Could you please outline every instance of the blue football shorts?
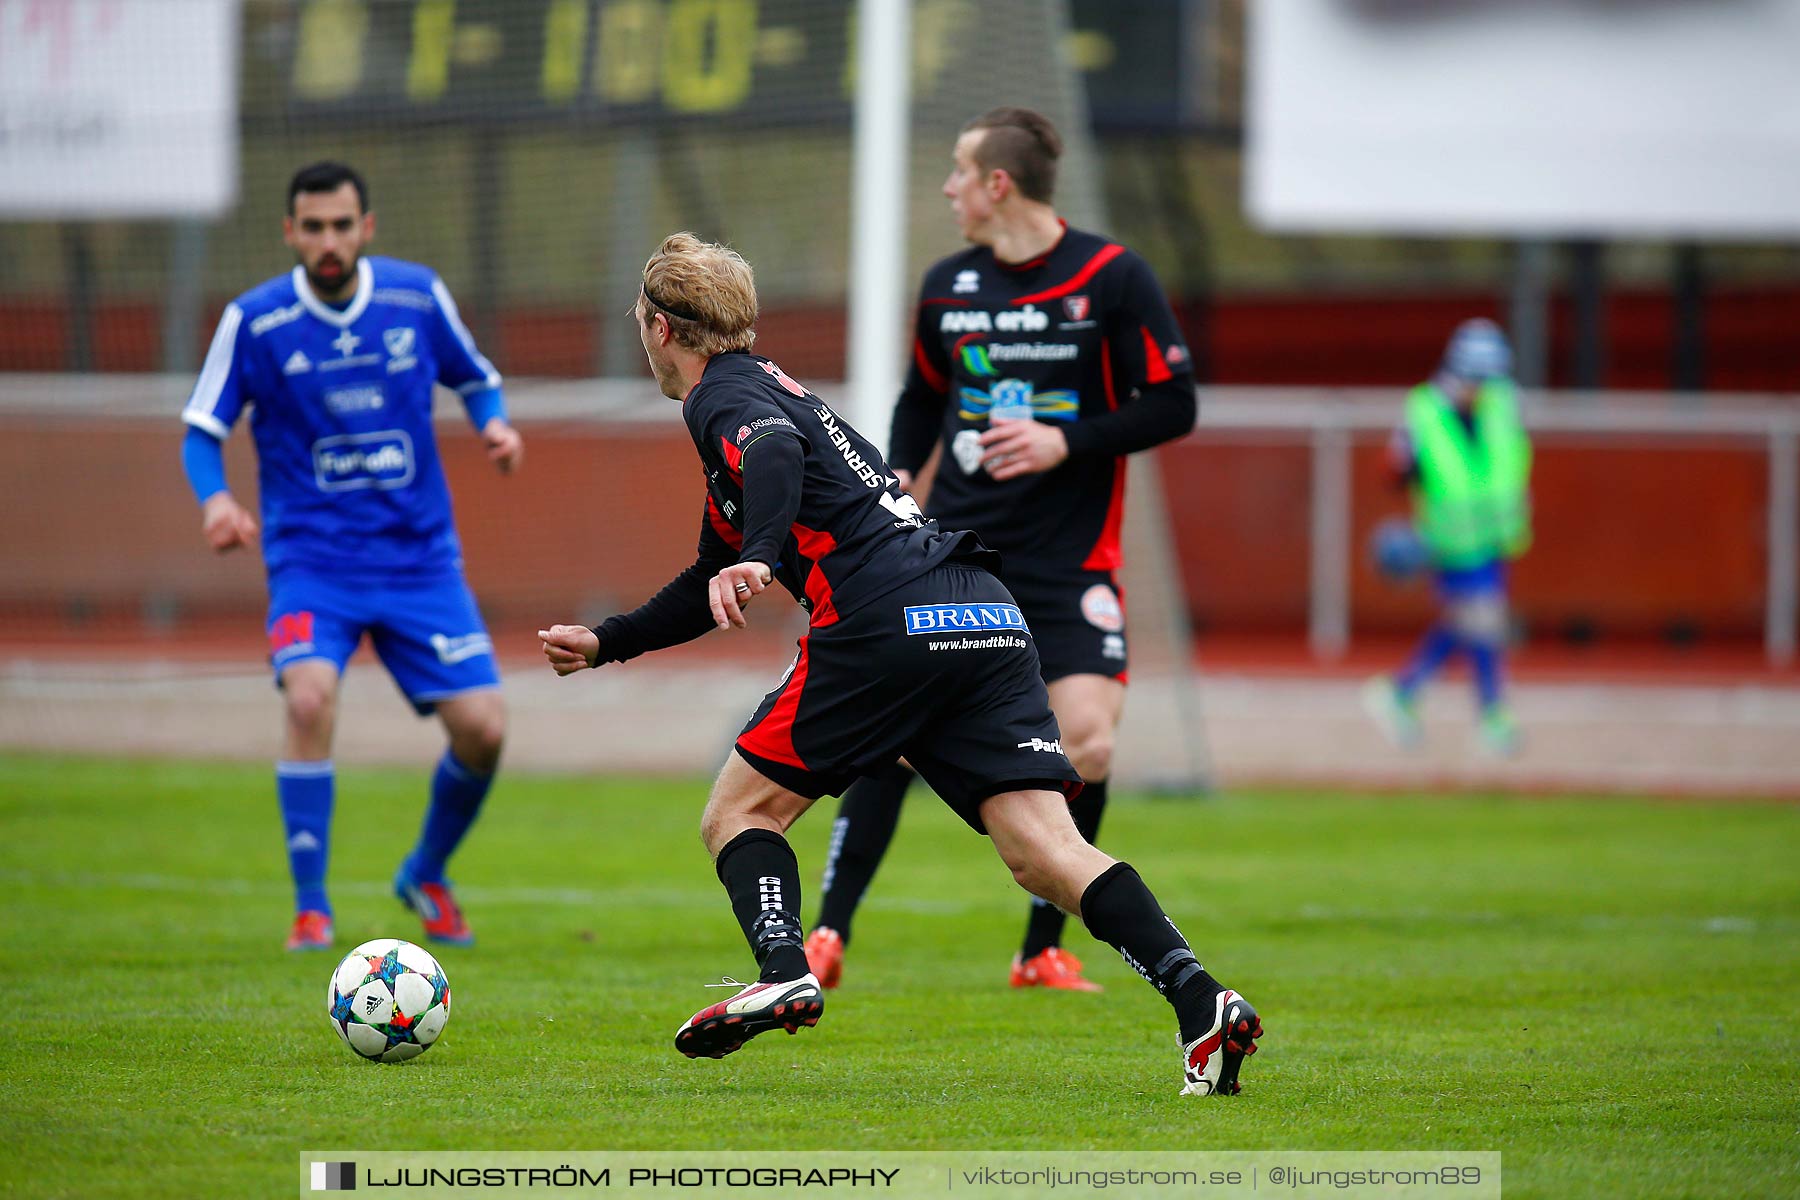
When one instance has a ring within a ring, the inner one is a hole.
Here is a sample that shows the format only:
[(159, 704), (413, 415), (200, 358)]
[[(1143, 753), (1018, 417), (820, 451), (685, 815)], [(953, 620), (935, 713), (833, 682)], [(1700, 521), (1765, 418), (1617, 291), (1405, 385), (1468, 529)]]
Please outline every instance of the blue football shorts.
[(1496, 559), (1471, 568), (1439, 570), (1436, 577), (1437, 590), (1440, 601), (1446, 604), (1498, 596), (1503, 598), (1507, 589), (1507, 574), (1504, 560)]
[(431, 713), (438, 702), (466, 692), (500, 685), (491, 640), (461, 571), (453, 567), (435, 572), (346, 580), (303, 568), (286, 567), (271, 577), (267, 628), (271, 662), (278, 687), (286, 665), (308, 659), (330, 661), (341, 674), (366, 631), (376, 653), (403, 694), (421, 715)]

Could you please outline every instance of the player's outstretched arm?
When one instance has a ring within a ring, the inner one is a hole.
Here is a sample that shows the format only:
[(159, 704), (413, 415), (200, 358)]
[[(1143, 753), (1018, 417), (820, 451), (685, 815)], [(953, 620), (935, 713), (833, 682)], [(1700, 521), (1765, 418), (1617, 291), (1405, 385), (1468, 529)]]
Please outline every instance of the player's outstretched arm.
[(697, 559), (641, 606), (630, 612), (614, 615), (592, 629), (562, 624), (538, 631), (547, 660), (560, 676), (608, 662), (624, 662), (653, 651), (691, 641), (716, 627), (707, 602), (709, 581), (731, 566), (736, 554), (707, 519), (703, 517)]
[(584, 626), (559, 624), (538, 631), (546, 658), (559, 677), (598, 665), (599, 640), (594, 631)]

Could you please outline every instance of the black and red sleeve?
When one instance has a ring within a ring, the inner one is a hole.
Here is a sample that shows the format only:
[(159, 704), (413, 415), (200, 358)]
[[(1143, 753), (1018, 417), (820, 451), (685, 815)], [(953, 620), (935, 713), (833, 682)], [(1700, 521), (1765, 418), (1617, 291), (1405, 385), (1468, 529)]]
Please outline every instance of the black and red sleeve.
[(1071, 454), (1118, 456), (1143, 450), (1183, 436), (1192, 430), (1198, 409), (1191, 359), (1172, 309), (1148, 265), (1129, 252), (1121, 256), (1106, 314), (1102, 367), (1110, 412), (1075, 422), (1064, 431)]
[(754, 387), (734, 382), (714, 387), (706, 396), (704, 409), (698, 414), (704, 440), (719, 453), (743, 490), (743, 533), (736, 561), (758, 561), (773, 568), (779, 561), (801, 502), (805, 458), (811, 443), (779, 405)]
[(906, 379), (895, 407), (890, 430), (888, 460), (892, 467), (915, 474), (923, 467), (941, 435), (944, 411), (951, 387), (951, 365), (937, 328), (945, 304), (930, 297), (931, 282), (928, 278), (917, 309), (911, 357)]
[(801, 506), (807, 442), (792, 426), (759, 430), (742, 447), (741, 465), (744, 501), (744, 532), (738, 562), (761, 562), (772, 569), (779, 564)]

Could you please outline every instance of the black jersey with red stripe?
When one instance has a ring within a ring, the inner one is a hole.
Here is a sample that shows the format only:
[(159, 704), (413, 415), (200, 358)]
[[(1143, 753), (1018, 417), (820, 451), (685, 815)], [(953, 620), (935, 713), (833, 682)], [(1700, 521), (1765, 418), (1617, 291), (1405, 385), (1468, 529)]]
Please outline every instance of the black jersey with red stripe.
[[(751, 550), (809, 613), (811, 626), (823, 626), (953, 558), (992, 568), (996, 557), (969, 531), (944, 532), (904, 493), (878, 451), (825, 404), (766, 358), (737, 352), (714, 355), (683, 403), (683, 417), (701, 457), (708, 484), (696, 561), (639, 608), (596, 625), (600, 662), (621, 661), (696, 638), (713, 628), (707, 582), (726, 566), (745, 560), (746, 470), (793, 512), (791, 522), (770, 539), (770, 552)], [(783, 468), (770, 475), (771, 461)]]
[[(1191, 361), (1171, 308), (1147, 264), (1122, 244), (1067, 227), (1059, 241), (1043, 256), (1022, 264), (1001, 263), (988, 247), (975, 246), (937, 262), (924, 276), (917, 313), (912, 362), (893, 420), (890, 462), (916, 473), (940, 440), (944, 448), (929, 500), (930, 514), (949, 528), (970, 528), (1003, 557), (1006, 578), (1057, 578), (1074, 569), (1113, 570), (1119, 566), (1126, 454), (1181, 436), (1193, 427), (1195, 404)], [(1001, 482), (980, 467), (976, 436), (988, 427), (990, 408), (998, 401), (1028, 399), (1035, 419), (1062, 427), (1071, 455), (1054, 470)]]
[(802, 467), (797, 508), (773, 567), (776, 579), (808, 609), (812, 625), (825, 624), (956, 555), (981, 555), (980, 540), (966, 532), (944, 533), (904, 494), (880, 452), (832, 410), (768, 359), (742, 352), (714, 356), (683, 404), (684, 418), (705, 466), (708, 484), (707, 530), (741, 553), (745, 528), (744, 460), (767, 438), (791, 438), (800, 442)]

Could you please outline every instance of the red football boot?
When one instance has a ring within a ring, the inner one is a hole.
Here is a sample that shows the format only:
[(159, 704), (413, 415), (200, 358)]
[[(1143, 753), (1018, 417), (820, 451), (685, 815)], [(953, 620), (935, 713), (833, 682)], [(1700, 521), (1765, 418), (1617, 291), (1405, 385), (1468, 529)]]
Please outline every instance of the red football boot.
[(1041, 987), (1099, 993), (1103, 988), (1082, 976), (1082, 963), (1072, 954), (1059, 947), (1050, 947), (1029, 959), (1022, 959), (1016, 955), (1012, 963), (1010, 983), (1013, 988)]
[(827, 990), (839, 987), (845, 950), (842, 938), (835, 930), (821, 926), (813, 930), (807, 937), (804, 944), (804, 950), (810, 971)]
[(292, 928), (283, 948), (289, 951), (327, 950), (332, 947), (334, 939), (333, 919), (329, 914), (315, 910), (305, 910), (296, 914)]
[(433, 882), (420, 882), (409, 877), (403, 868), (394, 883), (395, 894), (404, 904), (421, 918), (427, 940), (438, 943), (465, 946), (473, 944), (474, 937), (447, 881)]

